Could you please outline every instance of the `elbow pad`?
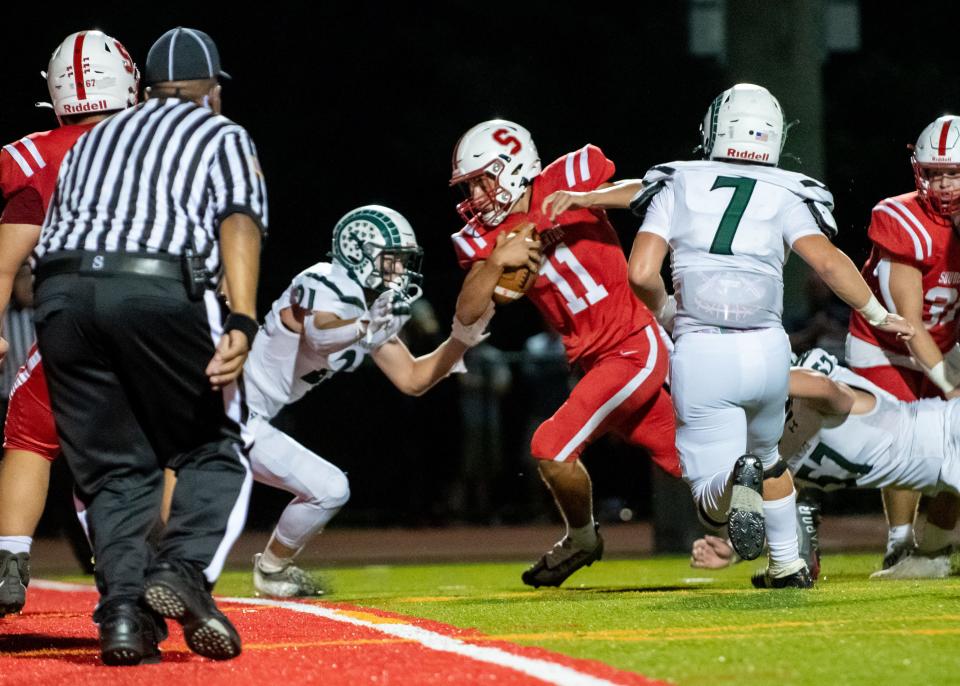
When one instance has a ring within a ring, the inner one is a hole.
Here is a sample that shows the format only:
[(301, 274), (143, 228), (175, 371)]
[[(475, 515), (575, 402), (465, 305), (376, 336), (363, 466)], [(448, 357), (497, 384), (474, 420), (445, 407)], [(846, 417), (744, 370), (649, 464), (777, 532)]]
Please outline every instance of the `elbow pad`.
[(329, 355), (349, 347), (359, 341), (363, 336), (366, 330), (366, 323), (360, 320), (341, 326), (321, 329), (316, 327), (312, 316), (307, 316), (304, 320), (304, 339), (312, 350), (320, 354)]

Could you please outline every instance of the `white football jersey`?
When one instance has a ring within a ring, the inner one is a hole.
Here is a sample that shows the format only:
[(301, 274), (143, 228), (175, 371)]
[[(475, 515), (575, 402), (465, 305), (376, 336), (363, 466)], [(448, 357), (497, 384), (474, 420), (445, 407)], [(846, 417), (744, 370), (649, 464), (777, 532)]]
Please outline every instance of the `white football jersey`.
[(359, 366), (368, 351), (362, 345), (356, 344), (328, 356), (316, 353), (301, 341), (300, 334), (289, 330), (281, 321), (280, 312), (294, 304), (312, 312), (329, 312), (344, 320), (359, 318), (366, 314), (367, 308), (363, 288), (341, 264), (320, 262), (297, 275), (279, 298), (275, 300), (256, 338), (244, 368), (245, 385), (249, 407), (258, 414), (272, 419), (285, 405), (296, 401), (317, 385), (339, 371), (352, 371)]
[(940, 471), (954, 444), (947, 431), (958, 402), (932, 399), (909, 402), (901, 401), (864, 378), (843, 367), (836, 367), (829, 378), (872, 393), (877, 401), (873, 410), (866, 414), (841, 417), (820, 414), (804, 400), (792, 400), (780, 444), (781, 454), (788, 463), (796, 481), (825, 490), (844, 488), (881, 488), (892, 486), (930, 492), (939, 490)]
[(740, 329), (782, 327), (783, 266), (796, 239), (822, 232), (832, 236), (837, 230), (832, 214), (832, 196), (823, 184), (800, 174), (766, 166), (713, 161), (695, 162), (675, 162), (651, 168), (644, 177), (644, 190), (633, 200), (634, 211), (645, 216), (640, 231), (654, 233), (669, 243), (677, 307), (674, 337), (691, 330), (716, 326)]

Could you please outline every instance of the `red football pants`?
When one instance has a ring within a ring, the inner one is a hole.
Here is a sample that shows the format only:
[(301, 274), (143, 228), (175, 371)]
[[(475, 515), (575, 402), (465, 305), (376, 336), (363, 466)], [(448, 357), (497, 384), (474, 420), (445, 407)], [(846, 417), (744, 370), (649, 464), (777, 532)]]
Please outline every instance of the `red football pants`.
[(58, 456), (60, 449), (45, 376), (39, 351), (35, 342), (28, 354), (27, 361), (19, 370), (10, 393), (8, 409), (4, 429), (4, 448), (29, 451), (40, 455), (51, 462)]

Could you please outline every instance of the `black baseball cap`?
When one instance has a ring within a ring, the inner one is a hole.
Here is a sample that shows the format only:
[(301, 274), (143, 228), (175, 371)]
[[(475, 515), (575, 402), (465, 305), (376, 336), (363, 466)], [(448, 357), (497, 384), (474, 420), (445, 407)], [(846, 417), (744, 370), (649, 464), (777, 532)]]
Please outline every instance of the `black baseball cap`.
[(221, 70), (219, 53), (216, 45), (209, 35), (202, 31), (183, 27), (178, 27), (168, 31), (155, 41), (148, 53), (144, 70), (144, 81), (146, 85), (152, 85), (160, 82), (198, 80), (223, 77), (230, 78), (229, 74)]

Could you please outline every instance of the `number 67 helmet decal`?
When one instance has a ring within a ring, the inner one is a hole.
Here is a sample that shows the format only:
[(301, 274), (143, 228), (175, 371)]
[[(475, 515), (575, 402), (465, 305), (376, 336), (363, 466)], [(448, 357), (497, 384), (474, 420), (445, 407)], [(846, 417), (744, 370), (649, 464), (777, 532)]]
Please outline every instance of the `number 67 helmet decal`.
[(542, 169), (538, 153), (529, 131), (516, 123), (500, 119), (495, 119), (478, 124), (464, 133), (454, 148), (450, 186), (459, 185), (463, 190), (467, 198), (456, 206), (463, 220), (475, 227), (479, 224), (495, 227), (503, 221)]

